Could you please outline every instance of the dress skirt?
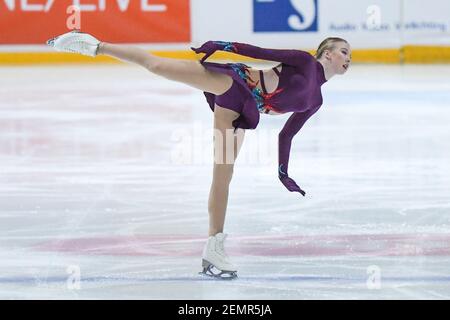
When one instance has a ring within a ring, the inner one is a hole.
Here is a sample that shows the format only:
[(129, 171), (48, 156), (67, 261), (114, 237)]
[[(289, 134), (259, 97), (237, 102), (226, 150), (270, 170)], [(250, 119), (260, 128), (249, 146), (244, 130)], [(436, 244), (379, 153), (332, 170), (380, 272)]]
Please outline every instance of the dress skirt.
[(260, 115), (254, 95), (253, 90), (255, 86), (249, 76), (248, 68), (250, 68), (244, 64), (240, 63), (230, 63), (224, 64), (207, 62), (203, 62), (202, 65), (207, 69), (211, 71), (226, 74), (232, 77), (233, 83), (229, 90), (227, 90), (223, 95), (217, 95), (207, 92), (203, 92), (212, 111), (214, 111), (215, 104), (227, 109), (229, 109), (239, 113), (240, 115), (237, 119), (233, 121), (233, 126), (236, 130), (237, 128), (248, 129), (255, 129), (259, 122)]

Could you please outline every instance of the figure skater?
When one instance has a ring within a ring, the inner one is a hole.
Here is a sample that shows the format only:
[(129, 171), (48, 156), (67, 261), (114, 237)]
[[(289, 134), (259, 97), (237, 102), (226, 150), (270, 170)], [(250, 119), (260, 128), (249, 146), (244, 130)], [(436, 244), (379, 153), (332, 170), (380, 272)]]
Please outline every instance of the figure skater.
[[(128, 62), (138, 64), (153, 73), (168, 79), (180, 82), (203, 91), (207, 101), (214, 114), (214, 155), (213, 178), (208, 200), (209, 223), (209, 236), (202, 255), (202, 265), (204, 274), (223, 279), (234, 279), (237, 275), (237, 270), (224, 250), (224, 243), (226, 236), (223, 232), (230, 184), (235, 161), (243, 141), (245, 129), (256, 129), (261, 113), (274, 115), (293, 112), (279, 134), (278, 176), (282, 184), (291, 192), (305, 193), (288, 174), (289, 157), (292, 139), (297, 134), (304, 124), (322, 105), (321, 86), (335, 75), (344, 73), (348, 70), (351, 60), (351, 49), (346, 40), (339, 38), (327, 38), (319, 46), (314, 57), (306, 51), (294, 50), (267, 49), (239, 42), (208, 41), (198, 48), (190, 48), (197, 54), (201, 53), (205, 54), (200, 61), (182, 60), (158, 57), (140, 48), (102, 42), (90, 35), (79, 31), (72, 31), (50, 40), (46, 43), (58, 51), (76, 53), (89, 56), (106, 55)], [(216, 51), (226, 51), (258, 59), (280, 62), (277, 66), (271, 69), (259, 70), (240, 63), (231, 63), (221, 64), (204, 61)]]

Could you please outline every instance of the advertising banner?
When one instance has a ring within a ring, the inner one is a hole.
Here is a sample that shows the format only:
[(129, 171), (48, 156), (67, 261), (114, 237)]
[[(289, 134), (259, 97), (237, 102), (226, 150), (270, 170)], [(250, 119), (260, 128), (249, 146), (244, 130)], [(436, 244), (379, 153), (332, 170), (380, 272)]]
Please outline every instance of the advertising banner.
[(75, 29), (80, 29), (111, 42), (124, 43), (162, 43), (191, 42), (190, 15), (190, 0), (0, 0), (0, 44), (42, 44), (51, 37)]

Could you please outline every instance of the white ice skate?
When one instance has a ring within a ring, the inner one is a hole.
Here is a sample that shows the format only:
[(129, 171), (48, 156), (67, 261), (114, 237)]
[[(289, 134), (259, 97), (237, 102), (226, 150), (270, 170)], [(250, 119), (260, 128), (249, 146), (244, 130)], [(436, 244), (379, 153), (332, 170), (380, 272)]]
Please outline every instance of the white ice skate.
[(203, 270), (200, 274), (213, 277), (220, 279), (233, 279), (237, 277), (237, 270), (235, 266), (231, 263), (229, 258), (225, 252), (224, 247), (224, 242), (227, 236), (227, 234), (219, 233), (214, 236), (210, 236), (204, 248), (202, 258), (202, 264)]
[(62, 52), (76, 53), (93, 57), (97, 55), (98, 50), (100, 41), (95, 38), (89, 34), (83, 33), (77, 30), (74, 30), (51, 39), (47, 41), (47, 44), (52, 47), (57, 51)]

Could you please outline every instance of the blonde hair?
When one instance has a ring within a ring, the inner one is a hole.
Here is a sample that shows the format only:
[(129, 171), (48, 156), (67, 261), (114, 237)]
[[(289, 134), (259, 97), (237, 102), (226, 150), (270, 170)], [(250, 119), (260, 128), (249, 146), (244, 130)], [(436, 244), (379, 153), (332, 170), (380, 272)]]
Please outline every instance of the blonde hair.
[(332, 51), (335, 47), (335, 44), (339, 42), (344, 42), (348, 44), (348, 42), (344, 39), (336, 37), (331, 37), (327, 38), (321, 42), (317, 50), (315, 55), (316, 59), (320, 59), (325, 51), (328, 50)]

